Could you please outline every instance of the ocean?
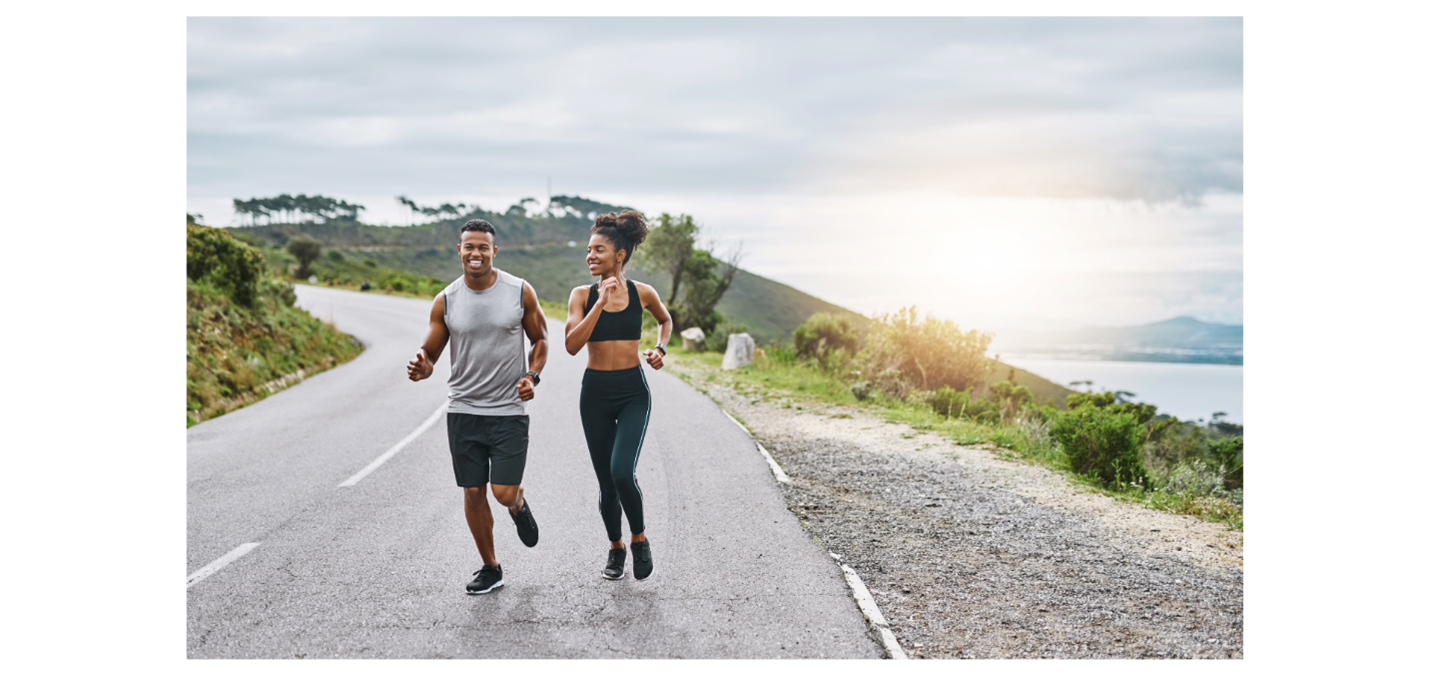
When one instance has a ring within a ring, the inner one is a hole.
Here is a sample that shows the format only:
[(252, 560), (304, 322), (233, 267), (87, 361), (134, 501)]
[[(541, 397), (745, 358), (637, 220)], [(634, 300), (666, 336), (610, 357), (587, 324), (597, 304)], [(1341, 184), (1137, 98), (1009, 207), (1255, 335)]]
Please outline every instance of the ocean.
[[(1067, 387), (1070, 382), (1092, 380), (1092, 391), (1128, 391), (1137, 395), (1131, 401), (1156, 405), (1159, 411), (1189, 421), (1208, 420), (1214, 412), (1227, 412), (1226, 421), (1243, 424), (1243, 365), (1045, 359), (1004, 354), (1001, 360)], [(1088, 386), (1071, 387), (1086, 391)]]

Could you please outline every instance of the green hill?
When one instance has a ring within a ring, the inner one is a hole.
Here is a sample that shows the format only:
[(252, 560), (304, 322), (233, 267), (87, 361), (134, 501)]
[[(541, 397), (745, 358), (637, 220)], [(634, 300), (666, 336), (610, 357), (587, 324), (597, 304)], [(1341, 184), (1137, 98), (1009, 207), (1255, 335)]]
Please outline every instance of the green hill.
[[(364, 272), (358, 266), (371, 259), (370, 282), (377, 284), (382, 267), (441, 280), (444, 284), (462, 274), (456, 248), (462, 222), (472, 218), (484, 218), (496, 226), (498, 249), (495, 266), (528, 280), (542, 299), (564, 303), (573, 287), (593, 283), (583, 260), (593, 214), (625, 208), (562, 195), (553, 199), (553, 204), (565, 205), (559, 214), (530, 218), (515, 207), (503, 213), (476, 209), (456, 219), (413, 226), (378, 226), (349, 221), (268, 225), (234, 228), (235, 236), (273, 251), (275, 264), (287, 260), (279, 249), (293, 236), (304, 233), (321, 241), (326, 252), (338, 251), (341, 262), (326, 257), (314, 268), (325, 280), (324, 270), (342, 268), (347, 276)], [(863, 326), (868, 318), (770, 279), (741, 270), (716, 308), (733, 324), (743, 324), (759, 343), (788, 342), (794, 329), (815, 312), (847, 313)], [(666, 274), (646, 272), (633, 266), (628, 274), (634, 279), (651, 284), (664, 294), (669, 290), (669, 278)]]

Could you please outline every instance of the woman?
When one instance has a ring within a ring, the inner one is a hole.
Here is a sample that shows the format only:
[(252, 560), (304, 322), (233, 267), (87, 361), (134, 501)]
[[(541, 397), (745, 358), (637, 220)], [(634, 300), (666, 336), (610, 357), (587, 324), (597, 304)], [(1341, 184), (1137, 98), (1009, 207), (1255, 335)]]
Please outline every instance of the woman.
[[(633, 210), (599, 216), (591, 228), (587, 260), (591, 275), (601, 277), (597, 283), (572, 289), (565, 338), (567, 352), (574, 355), (585, 345), (589, 363), (582, 382), (580, 410), (588, 448), (600, 487), (600, 510), (611, 545), (603, 575), (606, 579), (623, 579), (626, 555), (622, 540), (621, 517), (623, 510), (631, 531), (632, 571), (637, 580), (648, 578), (654, 567), (644, 525), (642, 495), (634, 475), (650, 414), (651, 396), (639, 363), (642, 357), (654, 368), (659, 370), (674, 323), (652, 286), (627, 280), (622, 274), (637, 246), (643, 242), (648, 230), (644, 217)], [(643, 308), (659, 322), (659, 339), (654, 349), (639, 352)]]

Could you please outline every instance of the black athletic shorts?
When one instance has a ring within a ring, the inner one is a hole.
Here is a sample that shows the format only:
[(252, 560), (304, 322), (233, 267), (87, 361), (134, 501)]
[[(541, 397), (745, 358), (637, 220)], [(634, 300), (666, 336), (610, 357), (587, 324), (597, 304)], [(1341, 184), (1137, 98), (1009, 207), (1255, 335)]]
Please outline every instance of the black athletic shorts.
[(489, 482), (496, 485), (520, 485), (523, 476), (528, 444), (529, 417), (525, 415), (505, 416), (491, 416), (449, 412), (447, 418), (449, 444), (457, 485), (463, 487), (481, 487)]

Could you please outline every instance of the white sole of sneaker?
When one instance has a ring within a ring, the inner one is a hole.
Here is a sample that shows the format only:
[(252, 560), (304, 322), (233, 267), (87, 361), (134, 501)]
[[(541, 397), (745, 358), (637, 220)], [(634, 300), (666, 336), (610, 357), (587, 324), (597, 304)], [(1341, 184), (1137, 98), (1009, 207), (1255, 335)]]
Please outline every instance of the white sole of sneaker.
[(491, 591), (504, 585), (504, 580), (499, 580), (490, 587), (484, 590), (479, 591), (467, 590), (467, 594), (472, 595), (486, 594)]
[(604, 579), (611, 580), (619, 580), (624, 578), (626, 574), (622, 573), (621, 575), (612, 577), (603, 573), (602, 576)]

